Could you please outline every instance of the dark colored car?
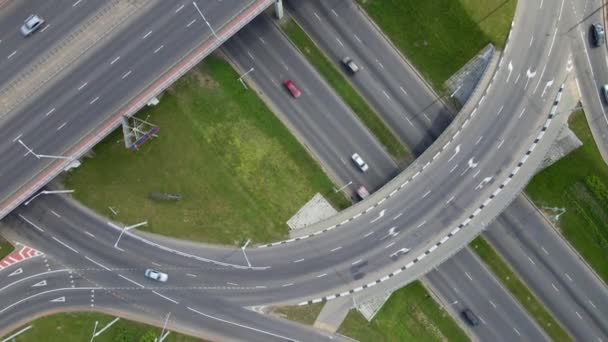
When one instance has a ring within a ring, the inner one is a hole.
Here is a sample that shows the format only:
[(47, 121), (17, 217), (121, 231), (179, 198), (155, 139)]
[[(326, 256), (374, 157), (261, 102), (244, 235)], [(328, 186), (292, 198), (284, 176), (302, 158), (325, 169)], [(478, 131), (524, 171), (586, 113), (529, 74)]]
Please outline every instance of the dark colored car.
[(594, 24), (592, 24), (591, 31), (591, 36), (593, 44), (593, 45), (597, 47), (603, 45), (605, 38), (605, 33), (604, 29), (602, 25), (598, 23)]
[(473, 311), (468, 308), (467, 308), (462, 311), (462, 314), (464, 318), (471, 326), (475, 326), (479, 325), (479, 319), (473, 312)]
[(283, 84), (288, 90), (294, 98), (296, 98), (300, 97), (301, 93), (301, 92), (295, 85), (291, 80), (285, 80), (283, 83)]

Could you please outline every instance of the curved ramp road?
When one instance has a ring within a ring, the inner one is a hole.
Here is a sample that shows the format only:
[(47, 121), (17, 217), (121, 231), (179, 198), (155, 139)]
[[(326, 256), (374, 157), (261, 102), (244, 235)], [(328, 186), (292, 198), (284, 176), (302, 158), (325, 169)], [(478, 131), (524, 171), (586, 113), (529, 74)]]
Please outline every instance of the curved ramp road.
[[(514, 25), (499, 68), (479, 104), (463, 112), (436, 142), (407, 170), (366, 201), (317, 226), (318, 231), (301, 238), (249, 250), (248, 255), (255, 268), (247, 270), (240, 249), (209, 246), (188, 254), (150, 244), (127, 232), (119, 243), (122, 251), (112, 248), (120, 231), (68, 205), (52, 209), (57, 213), (72, 211), (69, 215), (52, 218), (42, 199), (35, 201), (38, 212), (32, 217), (19, 218), (23, 225), (15, 232), (21, 241), (32, 245), (75, 270), (84, 279), (101, 287), (126, 293), (127, 301), (141, 305), (162, 300), (153, 290), (179, 303), (192, 302), (246, 322), (255, 319), (237, 315), (237, 306), (256, 306), (274, 303), (310, 303), (350, 295), (372, 288), (394, 289), (425, 272), (454, 253), (468, 242), (511, 201), (531, 176), (556, 135), (569, 95), (561, 85), (567, 80), (567, 39), (552, 40), (545, 32), (555, 31), (561, 35), (574, 24), (573, 18), (563, 10), (564, 1), (545, 2), (539, 13), (518, 8)], [(135, 94), (133, 90), (151, 83), (172, 65), (177, 56), (194, 50), (198, 58), (217, 45), (207, 28), (191, 29), (194, 16), (176, 20), (183, 12), (168, 11), (164, 2), (157, 6), (158, 20), (132, 26), (135, 32), (127, 36), (139, 43), (126, 46), (121, 64), (112, 64), (115, 54), (96, 57), (89, 61), (92, 68), (73, 72), (64, 82), (72, 84), (66, 94), (42, 93), (26, 112), (41, 120), (16, 122), (0, 128), (1, 137), (23, 130), (22, 140), (39, 154), (73, 155), (87, 149), (90, 143), (81, 143), (73, 149), (79, 137), (105, 122), (104, 131), (89, 142), (99, 140), (113, 125), (108, 108), (116, 109)], [(62, 167), (61, 162), (50, 162), (37, 159), (15, 140), (9, 139), (1, 145), (2, 183), (15, 185), (5, 189), (5, 199), (39, 172), (34, 181), (38, 187)], [(174, 270), (171, 284), (145, 284), (141, 271), (152, 263)], [(171, 75), (153, 83), (151, 91), (131, 102), (126, 111), (137, 108), (152, 94), (173, 80)], [(224, 22), (233, 17), (221, 11), (228, 2), (220, 2), (209, 17)], [(214, 333), (226, 329), (225, 322), (205, 320), (205, 327)], [(146, 36), (150, 25), (162, 25), (162, 34)], [(280, 332), (285, 326), (255, 315), (259, 319)], [(11, 197), (13, 206), (28, 196), (22, 189), (19, 195)], [(6, 310), (17, 316), (23, 306), (18, 304)], [(180, 65), (185, 71), (194, 61), (185, 60)], [(254, 14), (236, 12), (245, 21)], [(258, 9), (270, 4), (258, 2), (250, 5)], [(224, 308), (221, 298), (231, 298), (228, 307)], [(86, 271), (95, 266), (100, 272)], [(532, 49), (529, 43), (532, 36), (535, 41)], [(481, 135), (494, 138), (478, 140)], [(232, 28), (226, 27), (226, 34), (232, 33)], [(201, 47), (201, 39), (208, 39)]]
[[(557, 88), (566, 78), (566, 60), (555, 56), (562, 56), (567, 44), (560, 40), (554, 43), (541, 35), (536, 40), (535, 49), (528, 49), (522, 54), (518, 44), (528, 44), (530, 36), (537, 32), (545, 32), (555, 27), (557, 21), (566, 19), (558, 3), (543, 6), (546, 20), (534, 22), (535, 13), (518, 11), (517, 20), (532, 25), (514, 25), (501, 65), (492, 84), (478, 105), (455, 121), (439, 140), (412, 166), (371, 198), (326, 223), (326, 231), (302, 240), (251, 251), (251, 260), (254, 265), (272, 266), (271, 271), (264, 271), (269, 281), (295, 277), (293, 289), (273, 288), (262, 289), (253, 302), (273, 302), (331, 298), (383, 283), (394, 288), (399, 280), (385, 281), (408, 269), (425, 269), (455, 252), (454, 246), (461, 246), (471, 238), (508, 203), (529, 177), (554, 136), (559, 116), (555, 116), (561, 95)], [(152, 65), (156, 59), (167, 60), (183, 40), (199, 38), (200, 31), (191, 32), (183, 20), (168, 20), (165, 32), (181, 39), (166, 39), (166, 44), (145, 40), (146, 30), (140, 30), (141, 34), (135, 34), (147, 47), (148, 54), (142, 57), (142, 48), (124, 58), (125, 65), (110, 65), (113, 58), (108, 56), (105, 63), (97, 62), (96, 74), (69, 91), (63, 107), (50, 107), (51, 98), (62, 98), (48, 94), (48, 101), (36, 102), (36, 106), (46, 106), (45, 110), (31, 110), (35, 113), (44, 113), (53, 108), (64, 115), (51, 115), (20, 138), (39, 153), (72, 155), (74, 149), (59, 153), (51, 147), (66, 146), (63, 137), (76, 136), (83, 126), (92, 127), (91, 119), (78, 114), (76, 109), (88, 101), (91, 117), (96, 109), (107, 108), (109, 101), (127, 93), (131, 82), (143, 82), (138, 73), (129, 74), (125, 82), (115, 80), (118, 75), (127, 75), (128, 71)], [(2, 158), (6, 169), (1, 176), (6, 179), (27, 179), (30, 166), (49, 163), (29, 154), (24, 158), (25, 147), (15, 142), (6, 145)], [(210, 248), (205, 257), (234, 264), (243, 264), (240, 254), (230, 249)], [(103, 87), (106, 95), (95, 101), (99, 85)], [(548, 84), (552, 80), (558, 81), (538, 92), (538, 83)], [(497, 138), (477, 142), (480, 133)], [(351, 264), (360, 259), (365, 263), (354, 270)], [(407, 247), (412, 251), (405, 255), (393, 254)], [(128, 69), (128, 62), (137, 63), (138, 68)], [(235, 272), (234, 280), (241, 281), (242, 273)], [(295, 275), (293, 265), (297, 260), (299, 272)], [(14, 133), (19, 128), (3, 126)], [(75, 122), (62, 123), (71, 116)], [(289, 261), (276, 266), (277, 260)], [(60, 166), (61, 162), (52, 162), (53, 167)], [(74, 75), (91, 75), (83, 71)], [(11, 160), (23, 161), (15, 165)], [(400, 256), (395, 261), (390, 255)]]

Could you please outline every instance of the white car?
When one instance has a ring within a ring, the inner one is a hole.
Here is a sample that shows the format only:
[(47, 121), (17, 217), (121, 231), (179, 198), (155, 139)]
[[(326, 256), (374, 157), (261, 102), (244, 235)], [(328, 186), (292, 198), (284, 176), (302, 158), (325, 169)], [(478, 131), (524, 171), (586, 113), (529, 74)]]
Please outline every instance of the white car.
[(168, 275), (165, 273), (152, 269), (146, 269), (145, 274), (146, 277), (160, 282), (166, 282), (168, 279)]
[(25, 21), (20, 30), (23, 36), (27, 37), (37, 30), (43, 25), (45, 21), (40, 17), (37, 15), (30, 15)]
[(365, 162), (359, 155), (358, 153), (354, 153), (351, 158), (352, 158), (353, 162), (358, 166), (360, 170), (364, 172), (368, 170), (368, 166)]
[(346, 57), (341, 60), (342, 63), (352, 75), (358, 72), (359, 71), (359, 67), (350, 57)]

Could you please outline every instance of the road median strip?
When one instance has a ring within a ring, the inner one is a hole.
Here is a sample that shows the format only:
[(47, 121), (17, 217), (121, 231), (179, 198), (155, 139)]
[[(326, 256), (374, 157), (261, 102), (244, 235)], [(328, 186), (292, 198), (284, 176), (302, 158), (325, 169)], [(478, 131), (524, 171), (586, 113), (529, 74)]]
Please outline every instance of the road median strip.
[(570, 341), (572, 340), (568, 334), (551, 314), (514, 272), (506, 262), (492, 247), (483, 237), (477, 237), (471, 244), (472, 249), (488, 267), (535, 321), (553, 341)]
[(315, 68), (315, 69), (321, 76), (336, 92), (384, 147), (387, 151), (399, 164), (408, 163), (412, 161), (412, 157), (411, 152), (406, 149), (385, 124), (349, 83), (340, 72), (322, 52), (302, 29), (292, 18), (280, 24), (283, 31), (292, 43), (306, 58)]

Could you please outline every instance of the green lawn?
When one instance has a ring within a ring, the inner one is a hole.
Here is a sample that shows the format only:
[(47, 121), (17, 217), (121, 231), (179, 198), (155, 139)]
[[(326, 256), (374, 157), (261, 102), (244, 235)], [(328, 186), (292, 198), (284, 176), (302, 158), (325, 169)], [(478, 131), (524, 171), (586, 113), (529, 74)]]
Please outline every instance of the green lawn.
[(315, 321), (322, 309), (325, 303), (317, 303), (309, 305), (301, 306), (289, 306), (276, 308), (274, 312), (277, 316), (301, 323), (309, 325), (313, 325)]
[(490, 42), (502, 49), (510, 27), (517, 0), (357, 0), (384, 32), (434, 87), (438, 90), (444, 89), (443, 83)]
[[(253, 92), (244, 90), (237, 80), (238, 75), (224, 60), (211, 56), (175, 84), (160, 100), (160, 104), (152, 109), (143, 109), (139, 116), (160, 126), (159, 138), (146, 143), (138, 152), (125, 150), (120, 129), (94, 148), (95, 156), (66, 178), (66, 187), (75, 189), (75, 197), (100, 213), (110, 216), (109, 206), (120, 210), (115, 219), (126, 224), (133, 224), (147, 219), (149, 223), (144, 230), (186, 239), (228, 244), (239, 244), (250, 237), (255, 242), (266, 242), (285, 238), (288, 233), (286, 221), (317, 192), (323, 193), (340, 210), (350, 205), (342, 194), (335, 194), (331, 182), (301, 145)], [(147, 198), (150, 192), (176, 193), (183, 197), (179, 202), (164, 202)]]
[(292, 42), (302, 53), (321, 75), (367, 127), (377, 138), (391, 156), (401, 165), (409, 164), (413, 159), (411, 155), (393, 134), (379, 117), (355, 90), (335, 66), (320, 50), (294, 20), (290, 19), (282, 24), (283, 30)]
[[(12, 342), (28, 342), (33, 341), (56, 342), (81, 342), (90, 340), (94, 329), (95, 321), (99, 322), (97, 329), (98, 332), (115, 318), (107, 315), (96, 313), (72, 313), (68, 314), (58, 314), (38, 319), (16, 330), (14, 333), (31, 324), (32, 328), (10, 341)], [(99, 335), (93, 339), (94, 342), (154, 342), (154, 339), (159, 337), (161, 329), (143, 324), (121, 319)], [(186, 342), (203, 341), (199, 339), (171, 332), (164, 341), (169, 342)]]
[(487, 266), (516, 299), (527, 311), (529, 314), (553, 341), (570, 341), (571, 339), (567, 333), (559, 324), (551, 314), (546, 310), (544, 306), (511, 269), (501, 256), (497, 254), (488, 242), (481, 237), (477, 237), (471, 244), (471, 247)]
[(606, 283), (608, 280), (608, 211), (608, 167), (602, 159), (589, 129), (584, 113), (580, 111), (571, 115), (569, 122), (569, 126), (583, 143), (583, 146), (568, 155), (553, 165), (536, 175), (526, 188), (526, 192), (539, 208), (552, 207), (562, 208), (566, 210), (557, 223), (561, 232)]
[(468, 338), (452, 318), (433, 299), (419, 281), (417, 281), (393, 293), (391, 297), (370, 323), (357, 311), (351, 311), (337, 332), (362, 342), (397, 341), (401, 342), (406, 341), (468, 341)]
[(2, 259), (13, 251), (14, 249), (13, 245), (12, 245), (1, 236), (0, 237), (0, 260)]

